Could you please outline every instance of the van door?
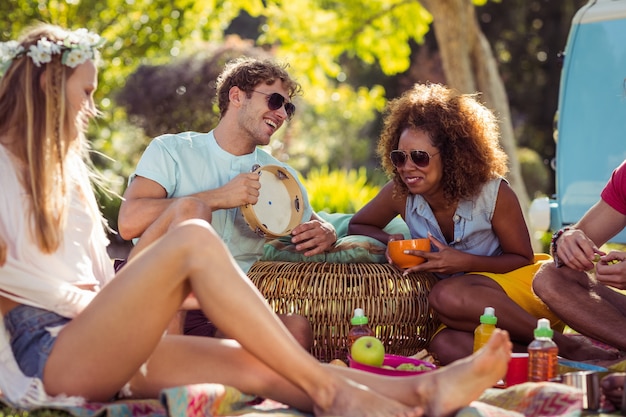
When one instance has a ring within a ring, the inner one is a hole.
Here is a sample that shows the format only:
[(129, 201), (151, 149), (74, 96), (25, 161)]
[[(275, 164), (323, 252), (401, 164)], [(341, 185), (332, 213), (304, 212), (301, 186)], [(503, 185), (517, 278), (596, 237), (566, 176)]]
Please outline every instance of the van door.
[[(574, 17), (567, 42), (560, 84), (556, 141), (556, 194), (550, 205), (550, 229), (555, 230), (578, 221), (590, 207), (599, 200), (601, 191), (615, 168), (626, 159), (626, 0), (595, 0), (582, 7)], [(611, 241), (626, 243), (626, 230), (622, 232)]]

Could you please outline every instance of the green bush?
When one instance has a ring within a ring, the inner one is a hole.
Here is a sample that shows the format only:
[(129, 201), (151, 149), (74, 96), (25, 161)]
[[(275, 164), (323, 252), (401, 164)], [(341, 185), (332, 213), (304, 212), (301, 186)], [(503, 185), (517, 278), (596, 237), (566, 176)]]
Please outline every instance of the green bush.
[(15, 409), (0, 404), (0, 417), (70, 417), (73, 415), (70, 413), (65, 411), (52, 409), (40, 409), (29, 412)]
[(330, 171), (327, 165), (320, 168), (312, 169), (302, 181), (306, 189), (314, 211), (324, 211), (332, 213), (354, 213), (362, 207), (374, 197), (379, 192), (379, 187), (369, 184), (365, 167), (362, 167), (357, 170), (353, 169), (349, 170), (338, 170)]
[(518, 148), (517, 153), (520, 164), (523, 180), (528, 193), (531, 199), (541, 195), (546, 195), (550, 184), (550, 176), (549, 169), (544, 162), (539, 154), (535, 151), (529, 148)]

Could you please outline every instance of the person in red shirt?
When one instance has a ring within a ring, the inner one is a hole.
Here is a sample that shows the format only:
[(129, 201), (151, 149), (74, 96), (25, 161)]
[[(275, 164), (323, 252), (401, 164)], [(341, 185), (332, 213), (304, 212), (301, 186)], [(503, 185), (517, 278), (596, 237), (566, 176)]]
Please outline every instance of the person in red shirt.
[[(623, 352), (626, 351), (626, 334), (623, 330), (626, 325), (626, 295), (618, 290), (626, 290), (626, 252), (621, 250), (612, 250), (607, 253), (599, 249), (602, 245), (626, 227), (626, 160), (614, 172), (603, 190), (599, 201), (587, 211), (575, 225), (558, 230), (552, 237), (551, 252), (555, 261), (543, 265), (536, 274), (533, 281), (533, 290), (569, 327), (586, 336), (603, 342)], [(602, 381), (602, 387), (606, 396), (619, 407), (624, 385), (624, 374), (611, 374)]]
[(608, 344), (622, 351), (626, 351), (626, 335), (623, 331), (626, 321), (626, 296), (613, 288), (626, 289), (626, 257), (626, 251), (612, 250), (608, 254), (598, 249), (626, 226), (626, 160), (613, 173), (601, 194), (601, 198), (574, 226), (563, 228), (555, 233), (551, 245), (551, 251), (555, 262), (546, 263), (536, 274), (533, 281), (533, 290), (567, 325), (580, 333)]

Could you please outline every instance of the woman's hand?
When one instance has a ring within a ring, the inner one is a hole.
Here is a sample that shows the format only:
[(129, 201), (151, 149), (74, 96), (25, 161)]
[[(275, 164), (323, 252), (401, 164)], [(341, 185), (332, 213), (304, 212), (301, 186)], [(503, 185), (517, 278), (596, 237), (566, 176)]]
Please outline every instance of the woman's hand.
[[(405, 238), (403, 234), (393, 234), (388, 236), (388, 243), (392, 241), (399, 240), (404, 240)], [(385, 256), (389, 264), (391, 264), (399, 268), (397, 265), (395, 265), (389, 254), (388, 245), (387, 245), (385, 253)]]
[(404, 272), (405, 275), (414, 272), (429, 272), (447, 274), (451, 274), (464, 271), (467, 264), (464, 261), (468, 254), (448, 246), (439, 241), (429, 233), (428, 236), (432, 245), (438, 250), (427, 252), (429, 251), (408, 250), (406, 253), (422, 257), (426, 260), (425, 262), (411, 268), (407, 268)]

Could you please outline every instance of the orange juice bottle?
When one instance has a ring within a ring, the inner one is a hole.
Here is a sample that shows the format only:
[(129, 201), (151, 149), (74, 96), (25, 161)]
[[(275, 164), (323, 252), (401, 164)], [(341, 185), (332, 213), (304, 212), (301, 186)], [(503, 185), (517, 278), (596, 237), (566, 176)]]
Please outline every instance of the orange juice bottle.
[(350, 349), (355, 340), (363, 336), (375, 336), (374, 332), (368, 324), (368, 318), (364, 314), (364, 310), (360, 308), (356, 308), (354, 311), (354, 315), (351, 319), (351, 327), (348, 334), (348, 349)]
[(484, 314), (480, 316), (480, 325), (475, 329), (474, 334), (474, 343), (473, 350), (474, 352), (478, 350), (487, 343), (492, 334), (496, 327), (497, 322), (497, 318), (495, 315), (495, 309), (492, 307), (485, 307)]

